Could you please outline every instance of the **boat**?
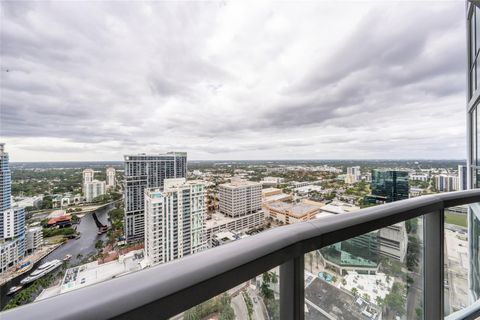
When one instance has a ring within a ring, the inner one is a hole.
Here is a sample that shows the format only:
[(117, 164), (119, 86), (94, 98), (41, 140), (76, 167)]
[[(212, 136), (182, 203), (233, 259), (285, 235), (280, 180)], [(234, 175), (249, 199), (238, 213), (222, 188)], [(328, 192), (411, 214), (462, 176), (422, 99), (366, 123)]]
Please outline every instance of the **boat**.
[(22, 286), (13, 286), (13, 288), (12, 286), (8, 292), (7, 291), (7, 296), (12, 295), (13, 295), (17, 292), (22, 289)]
[(52, 271), (62, 265), (62, 261), (56, 259), (45, 263), (40, 266), (27, 277), (23, 279), (19, 282), (23, 285), (30, 283), (44, 276)]
[(67, 261), (71, 259), (72, 255), (71, 254), (67, 254), (63, 259), (63, 261)]

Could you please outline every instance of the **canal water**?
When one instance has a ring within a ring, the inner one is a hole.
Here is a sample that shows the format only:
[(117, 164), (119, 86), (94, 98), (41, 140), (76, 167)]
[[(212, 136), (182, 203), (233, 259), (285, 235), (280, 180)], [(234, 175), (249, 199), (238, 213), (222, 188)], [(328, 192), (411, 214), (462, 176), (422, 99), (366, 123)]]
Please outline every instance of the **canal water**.
[[(77, 263), (77, 257), (80, 253), (84, 257), (96, 252), (95, 244), (99, 240), (106, 240), (106, 234), (98, 235), (97, 232), (98, 230), (94, 220), (91, 214), (86, 214), (77, 226), (77, 231), (81, 232), (81, 237), (78, 239), (71, 239), (38, 262), (34, 266), (31, 270), (7, 283), (0, 287), (0, 311), (5, 306), (12, 297), (6, 295), (10, 288), (10, 287), (18, 285), (22, 279), (29, 275), (36, 267), (45, 262), (57, 259), (61, 260), (68, 254), (73, 255), (69, 262), (69, 266)], [(110, 222), (108, 220), (108, 212), (114, 208), (114, 204), (112, 204), (97, 210), (95, 212), (100, 222), (110, 226)]]

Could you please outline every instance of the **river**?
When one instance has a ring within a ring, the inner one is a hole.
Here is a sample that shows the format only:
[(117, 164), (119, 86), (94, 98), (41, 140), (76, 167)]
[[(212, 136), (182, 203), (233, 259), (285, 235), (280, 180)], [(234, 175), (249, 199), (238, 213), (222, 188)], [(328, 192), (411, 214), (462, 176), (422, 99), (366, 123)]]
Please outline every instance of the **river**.
[[(77, 257), (80, 253), (83, 257), (96, 252), (95, 243), (99, 240), (106, 240), (106, 234), (100, 235), (97, 234), (98, 229), (92, 216), (92, 214), (86, 214), (77, 226), (77, 231), (81, 232), (81, 237), (78, 239), (71, 239), (35, 264), (32, 270), (16, 278), (0, 287), (0, 307), (3, 308), (13, 296), (5, 296), (10, 287), (18, 285), (22, 279), (29, 275), (39, 264), (55, 259), (63, 259), (68, 254), (73, 255), (68, 264), (77, 264)], [(108, 212), (114, 208), (113, 204), (109, 205), (95, 211), (99, 221), (103, 224), (111, 225), (108, 219)]]

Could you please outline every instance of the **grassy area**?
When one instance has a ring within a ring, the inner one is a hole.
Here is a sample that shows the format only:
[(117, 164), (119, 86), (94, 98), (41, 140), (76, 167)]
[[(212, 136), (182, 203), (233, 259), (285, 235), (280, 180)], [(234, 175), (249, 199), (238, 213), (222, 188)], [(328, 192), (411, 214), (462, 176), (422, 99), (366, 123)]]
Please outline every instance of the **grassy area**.
[(66, 240), (65, 236), (61, 235), (58, 235), (50, 237), (44, 239), (46, 245), (47, 244), (57, 244), (65, 241)]
[(458, 214), (446, 213), (445, 216), (445, 223), (451, 224), (467, 228), (467, 216)]

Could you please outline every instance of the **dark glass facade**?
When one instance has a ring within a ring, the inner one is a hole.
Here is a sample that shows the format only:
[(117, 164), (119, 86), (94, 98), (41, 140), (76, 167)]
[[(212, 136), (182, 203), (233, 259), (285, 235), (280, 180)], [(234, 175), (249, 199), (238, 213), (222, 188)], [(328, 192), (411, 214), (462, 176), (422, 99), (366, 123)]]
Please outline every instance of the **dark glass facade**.
[[(468, 188), (480, 188), (480, 173), (479, 150), (478, 144), (480, 136), (480, 132), (478, 128), (480, 113), (477, 109), (480, 101), (479, 93), (480, 81), (479, 77), (480, 75), (480, 61), (478, 58), (480, 50), (480, 9), (479, 5), (469, 1), (467, 11), (467, 32), (468, 36), (467, 47), (467, 55), (468, 59), (467, 72), (468, 85), (467, 90), (467, 115), (468, 149), (467, 153), (468, 159)], [(471, 205), (469, 211), (468, 227), (469, 229), (469, 252), (470, 256), (469, 275), (469, 292), (472, 302), (476, 300), (480, 299), (480, 205)]]
[(406, 199), (408, 199), (409, 195), (409, 177), (407, 171), (394, 170), (376, 169), (372, 171), (372, 195), (385, 198), (385, 202), (391, 202)]

